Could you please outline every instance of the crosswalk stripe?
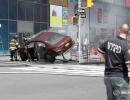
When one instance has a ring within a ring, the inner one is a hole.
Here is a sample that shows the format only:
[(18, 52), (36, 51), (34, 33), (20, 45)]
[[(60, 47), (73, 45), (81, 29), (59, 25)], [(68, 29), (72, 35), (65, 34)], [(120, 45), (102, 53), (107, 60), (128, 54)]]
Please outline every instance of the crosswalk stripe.
[(96, 67), (92, 69), (92, 67), (88, 68), (84, 68), (78, 67), (80, 68), (76, 67), (75, 68), (65, 67), (67, 68), (63, 67), (50, 66), (46, 67), (44, 66), (40, 67), (42, 66), (38, 66), (36, 67), (22, 67), (18, 68), (18, 67), (11, 68), (12, 70), (16, 70), (17, 71), (21, 70), (27, 72), (25, 71), (31, 72), (29, 71), (34, 72), (41, 72), (51, 74), (59, 74), (72, 75), (76, 75), (91, 76), (103, 76), (103, 73), (104, 69), (100, 68), (102, 69), (99, 69)]
[[(9, 73), (42, 73), (51, 74), (55, 74), (70, 75), (75, 75), (90, 76), (104, 76), (104, 67), (102, 66), (98, 66), (86, 65), (80, 66), (82, 65), (72, 65), (74, 66), (70, 65), (63, 65), (61, 64), (53, 65), (49, 64), (51, 65), (38, 65), (35, 67), (36, 66), (22, 67), (14, 67), (10, 69), (14, 71)], [(129, 75), (130, 77), (130, 72)], [(2, 73), (4, 73), (3, 71)]]

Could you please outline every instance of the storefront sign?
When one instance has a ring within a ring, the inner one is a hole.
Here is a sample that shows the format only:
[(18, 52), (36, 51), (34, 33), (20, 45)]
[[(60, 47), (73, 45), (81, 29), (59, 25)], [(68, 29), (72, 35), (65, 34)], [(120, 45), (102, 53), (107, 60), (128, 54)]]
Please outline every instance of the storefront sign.
[(86, 18), (86, 13), (83, 13), (81, 14), (80, 15), (81, 18)]
[(68, 5), (68, 0), (49, 0), (49, 3), (53, 5), (57, 5), (65, 7), (69, 6)]

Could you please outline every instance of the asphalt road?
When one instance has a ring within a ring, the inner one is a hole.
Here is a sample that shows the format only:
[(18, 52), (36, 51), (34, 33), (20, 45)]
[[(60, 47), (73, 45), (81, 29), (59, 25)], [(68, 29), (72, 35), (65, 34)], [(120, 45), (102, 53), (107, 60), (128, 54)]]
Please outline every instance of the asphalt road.
[(0, 74), (0, 100), (106, 100), (105, 87), (103, 81), (103, 77), (91, 77), (77, 76), (59, 75), (38, 74)]

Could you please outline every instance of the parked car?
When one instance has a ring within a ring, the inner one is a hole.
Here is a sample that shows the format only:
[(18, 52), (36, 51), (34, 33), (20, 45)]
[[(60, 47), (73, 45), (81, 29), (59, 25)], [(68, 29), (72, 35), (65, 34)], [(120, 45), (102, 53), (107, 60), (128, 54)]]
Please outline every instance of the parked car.
[(47, 62), (49, 62), (53, 63), (55, 61), (56, 57), (64, 53), (70, 49), (73, 45), (74, 43), (71, 37), (67, 36), (54, 32), (47, 32), (41, 31), (41, 32), (36, 34), (29, 38), (27, 38), (25, 42), (21, 44), (21, 46), (19, 50), (20, 58), (21, 56), (22, 61), (26, 61), (28, 59), (34, 60), (35, 59), (40, 60), (38, 59), (43, 59)]

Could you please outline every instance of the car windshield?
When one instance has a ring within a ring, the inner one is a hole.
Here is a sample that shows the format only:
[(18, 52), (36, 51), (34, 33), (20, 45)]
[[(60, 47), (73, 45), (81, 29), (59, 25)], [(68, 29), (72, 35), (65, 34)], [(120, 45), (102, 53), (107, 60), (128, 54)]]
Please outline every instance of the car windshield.
[(47, 31), (40, 31), (39, 33), (35, 34), (32, 36), (31, 35), (31, 39), (33, 39), (46, 32)]
[(53, 45), (55, 44), (64, 38), (64, 35), (56, 33), (54, 33), (53, 36), (46, 41), (48, 44)]

